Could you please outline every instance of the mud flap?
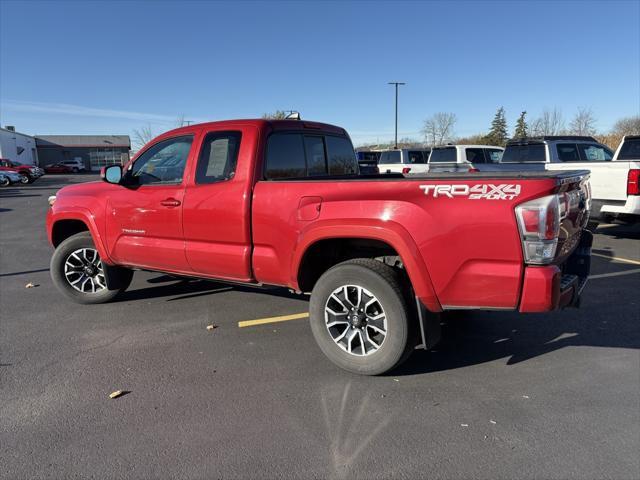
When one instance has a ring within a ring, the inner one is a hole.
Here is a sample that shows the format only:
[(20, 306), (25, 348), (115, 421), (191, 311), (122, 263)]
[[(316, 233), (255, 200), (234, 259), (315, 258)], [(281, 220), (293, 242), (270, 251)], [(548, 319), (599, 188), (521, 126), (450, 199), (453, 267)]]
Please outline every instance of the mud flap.
[(440, 340), (442, 335), (440, 314), (431, 312), (427, 310), (416, 296), (416, 307), (418, 315), (418, 319), (420, 334), (420, 343), (414, 348), (428, 350), (434, 347)]

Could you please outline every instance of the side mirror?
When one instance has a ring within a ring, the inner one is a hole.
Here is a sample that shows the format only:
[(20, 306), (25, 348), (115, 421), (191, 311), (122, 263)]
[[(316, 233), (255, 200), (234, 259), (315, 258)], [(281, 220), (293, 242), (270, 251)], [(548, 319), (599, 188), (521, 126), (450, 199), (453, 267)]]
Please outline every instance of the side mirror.
[(101, 168), (101, 178), (104, 182), (115, 184), (119, 184), (122, 178), (122, 165), (112, 165), (105, 167)]

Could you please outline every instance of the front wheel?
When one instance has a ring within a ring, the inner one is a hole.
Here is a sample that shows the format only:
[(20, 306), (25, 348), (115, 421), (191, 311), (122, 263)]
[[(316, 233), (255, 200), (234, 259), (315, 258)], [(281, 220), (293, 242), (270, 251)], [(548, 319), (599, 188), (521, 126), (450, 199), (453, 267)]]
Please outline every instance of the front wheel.
[(398, 366), (411, 354), (416, 342), (415, 316), (412, 309), (408, 306), (401, 288), (401, 282), (397, 272), (392, 267), (372, 259), (355, 259), (338, 264), (323, 274), (314, 287), (310, 301), (310, 321), (313, 334), (322, 351), (333, 363), (350, 372), (367, 375), (380, 375)]
[(51, 276), (54, 284), (62, 293), (77, 303), (86, 304), (94, 304), (108, 302), (128, 287), (132, 279), (133, 271), (125, 268), (110, 266), (103, 264), (89, 232), (81, 232), (66, 239), (57, 247), (52, 257), (50, 267)]
[(10, 179), (7, 177), (4, 176), (0, 177), (0, 187), (6, 187), (10, 185), (11, 183)]
[(25, 184), (27, 184), (31, 182), (30, 176), (26, 174), (21, 174), (21, 176), (20, 183)]

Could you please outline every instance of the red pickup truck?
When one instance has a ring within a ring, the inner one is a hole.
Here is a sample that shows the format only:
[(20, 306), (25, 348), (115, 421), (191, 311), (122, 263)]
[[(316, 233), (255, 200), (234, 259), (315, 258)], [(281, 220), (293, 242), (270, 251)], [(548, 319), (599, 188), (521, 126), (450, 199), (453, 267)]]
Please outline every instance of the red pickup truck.
[(324, 353), (341, 368), (364, 374), (381, 374), (400, 364), (416, 346), (428, 347), (438, 340), (439, 329), (436, 312), (460, 309), (516, 310), (522, 312), (543, 312), (576, 305), (589, 272), (592, 235), (584, 229), (589, 216), (588, 172), (496, 172), (425, 174), (416, 176), (398, 174), (360, 175), (351, 140), (341, 127), (299, 120), (235, 120), (194, 125), (167, 132), (149, 143), (127, 166), (112, 165), (102, 171), (102, 181), (68, 186), (49, 199), (48, 237), (55, 249), (51, 262), (51, 276), (61, 292), (79, 303), (104, 303), (129, 286), (135, 268), (259, 286), (264, 284), (285, 286), (301, 293), (310, 293), (310, 322), (314, 336)]

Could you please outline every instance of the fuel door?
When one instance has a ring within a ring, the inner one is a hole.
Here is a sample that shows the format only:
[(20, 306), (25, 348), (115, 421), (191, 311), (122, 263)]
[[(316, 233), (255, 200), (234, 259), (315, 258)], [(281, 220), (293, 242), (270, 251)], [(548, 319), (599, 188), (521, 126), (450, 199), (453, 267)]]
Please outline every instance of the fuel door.
[(318, 218), (321, 210), (322, 197), (316, 196), (305, 196), (300, 199), (297, 212), (297, 220), (302, 221), (310, 221), (314, 220)]

